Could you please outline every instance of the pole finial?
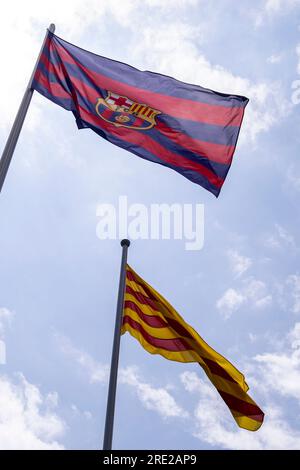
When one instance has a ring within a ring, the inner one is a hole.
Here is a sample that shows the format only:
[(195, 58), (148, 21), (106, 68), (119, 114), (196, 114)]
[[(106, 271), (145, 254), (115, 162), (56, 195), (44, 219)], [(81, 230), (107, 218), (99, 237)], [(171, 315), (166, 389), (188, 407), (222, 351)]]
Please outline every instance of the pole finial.
[(55, 31), (55, 24), (51, 23), (48, 29), (51, 33), (54, 33)]
[(129, 247), (130, 245), (130, 241), (127, 239), (122, 239), (120, 243), (122, 247), (125, 246)]

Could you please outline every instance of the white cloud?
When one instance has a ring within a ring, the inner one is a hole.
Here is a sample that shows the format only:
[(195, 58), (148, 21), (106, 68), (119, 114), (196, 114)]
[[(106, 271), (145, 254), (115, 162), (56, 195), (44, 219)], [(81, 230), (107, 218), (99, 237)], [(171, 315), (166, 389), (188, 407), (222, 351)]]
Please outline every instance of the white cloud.
[[(286, 186), (288, 187), (292, 186), (296, 191), (300, 191), (300, 169), (298, 168), (293, 164), (291, 165), (289, 165), (286, 175), (287, 182)], [(300, 57), (299, 59), (299, 70), (300, 68)]]
[(176, 9), (180, 8), (184, 8), (188, 6), (193, 6), (197, 5), (198, 2), (199, 4), (199, 0), (164, 0), (164, 2), (161, 2), (161, 0), (145, 0), (145, 3), (152, 7), (159, 7), (165, 9), (172, 8), (173, 10), (175, 6)]
[(233, 272), (238, 277), (240, 276), (250, 268), (252, 264), (252, 260), (250, 258), (240, 255), (237, 251), (233, 250), (228, 250), (227, 255), (229, 259), (230, 265)]
[(300, 349), (300, 322), (297, 322), (294, 326), (292, 330), (289, 332), (288, 336), (288, 340), (290, 344), (292, 349)]
[[(238, 428), (225, 404), (209, 381), (200, 379), (196, 373), (187, 371), (179, 376), (186, 393), (195, 395), (198, 401), (193, 413), (189, 413), (179, 405), (169, 391), (170, 387), (154, 387), (149, 383), (142, 380), (136, 367), (130, 367), (120, 370), (119, 379), (120, 384), (128, 385), (145, 407), (158, 413), (164, 418), (184, 418), (188, 420), (191, 431), (195, 437), (217, 448), (234, 449), (298, 449), (300, 445), (300, 432), (288, 424), (284, 409), (277, 403), (276, 394), (280, 394), (284, 398), (297, 399), (300, 406), (300, 323), (296, 323), (294, 327), (278, 347), (282, 350), (278, 352), (264, 353), (256, 356), (244, 364), (244, 370), (248, 370), (247, 380), (251, 387), (251, 396), (255, 399), (265, 412), (265, 421), (260, 430), (254, 433)], [(259, 282), (252, 287), (252, 293), (259, 289)], [(85, 362), (79, 361), (80, 366), (85, 367)], [(86, 371), (89, 375), (91, 371), (89, 367)], [(76, 352), (75, 358), (76, 362), (78, 356)]]
[(171, 417), (187, 417), (189, 414), (178, 405), (173, 397), (166, 388), (158, 387), (157, 389), (148, 383), (142, 381), (139, 376), (138, 371), (136, 367), (127, 367), (127, 368), (120, 370), (120, 374), (119, 378), (121, 383), (131, 386), (141, 402), (147, 409), (155, 411), (164, 418)]
[(58, 415), (52, 411), (54, 405), (53, 400), (49, 408), (49, 395), (44, 397), (37, 386), (29, 383), (24, 376), (20, 374), (18, 384), (13, 383), (8, 377), (0, 376), (0, 449), (7, 450), (19, 449), (28, 450), (63, 449), (63, 445), (56, 440), (64, 434), (66, 429), (66, 425)]
[(264, 308), (268, 306), (272, 303), (272, 297), (271, 295), (267, 295), (267, 296), (261, 298), (255, 301), (255, 307), (261, 309), (259, 308)]
[(91, 383), (97, 383), (95, 382), (105, 383), (108, 381), (109, 367), (110, 366), (101, 364), (94, 360), (92, 356), (85, 352), (73, 346), (73, 345), (70, 339), (58, 333), (55, 333), (55, 338), (59, 346), (61, 351), (82, 367), (88, 376)]
[(298, 58), (297, 71), (299, 75), (300, 73), (300, 43), (299, 43), (296, 48), (296, 53)]
[(206, 381), (199, 379), (194, 372), (184, 372), (181, 376), (181, 380), (185, 389), (189, 392), (197, 394), (199, 400), (194, 412), (194, 428), (193, 435), (202, 441), (204, 441), (215, 447), (238, 450), (271, 449), (298, 449), (300, 445), (300, 432), (290, 427), (284, 419), (282, 411), (279, 407), (272, 405), (264, 408), (266, 415), (266, 419), (260, 430), (254, 433), (238, 428), (234, 422), (232, 417), (223, 401), (211, 384)]
[(288, 247), (292, 247), (294, 248), (296, 246), (294, 238), (285, 228), (280, 225), (276, 223), (274, 225), (274, 229), (272, 233), (265, 236), (264, 240), (264, 244), (266, 247), (274, 249), (275, 248)]
[(297, 315), (300, 313), (300, 276), (297, 272), (289, 275), (283, 282), (279, 282), (276, 284), (278, 300), (280, 306), (282, 310), (286, 312), (290, 312)]
[(263, 25), (266, 19), (271, 19), (275, 17), (280, 14), (284, 14), (290, 12), (291, 9), (295, 8), (300, 5), (300, 0), (264, 0), (262, 7), (257, 11), (255, 18), (255, 23), (257, 27)]
[(10, 326), (12, 320), (14, 316), (14, 313), (7, 309), (2, 307), (1, 309), (0, 307), (0, 365), (2, 364), (6, 364), (6, 345), (4, 339), (5, 328), (8, 324)]
[[(195, 27), (180, 20), (167, 23), (163, 14), (154, 29), (152, 14), (145, 15), (145, 5), (135, 0), (125, 0), (117, 2), (108, 2), (104, 0), (88, 0), (84, 3), (79, 0), (61, 2), (57, 0), (45, 4), (36, 0), (29, 0), (26, 4), (18, 3), (17, 9), (15, 0), (6, 5), (6, 17), (0, 32), (0, 50), (2, 61), (10, 70), (10, 74), (2, 74), (0, 89), (6, 91), (1, 96), (0, 128), (8, 128), (14, 116), (25, 86), (24, 77), (29, 77), (40, 46), (42, 30), (48, 26), (49, 21), (59, 21), (57, 30), (59, 35), (80, 45), (81, 39), (88, 28), (94, 25), (104, 25), (106, 16), (116, 22), (116, 27), (127, 27), (133, 38), (136, 33), (138, 39), (130, 44), (130, 56), (138, 61), (141, 67), (151, 68), (186, 81), (196, 83), (218, 91), (245, 95), (250, 98), (241, 135), (241, 142), (247, 138), (254, 139), (261, 132), (267, 131), (289, 112), (291, 106), (288, 100), (284, 99), (279, 83), (269, 83), (262, 81), (255, 83), (244, 77), (236, 75), (218, 64), (212, 64), (199, 49), (202, 35), (207, 34), (207, 23), (199, 24)], [(42, 106), (40, 100), (33, 100), (26, 122), (27, 129), (35, 129), (42, 120)], [(159, 9), (173, 12), (183, 7), (198, 4), (194, 0), (160, 2)], [(157, 0), (147, 0), (147, 6), (157, 14)], [(143, 28), (137, 32), (137, 25), (143, 22)], [(10, 38), (10, 48), (6, 48), (7, 38)], [(101, 34), (105, 34), (105, 26), (101, 26)], [(98, 37), (95, 41), (97, 48), (99, 43)], [(11, 59), (18, 56), (18, 62)], [(10, 31), (14, 31), (13, 38)]]
[[(257, 355), (244, 364), (244, 370), (248, 370), (247, 381), (250, 386), (250, 395), (255, 399), (265, 412), (265, 420), (259, 431), (252, 433), (238, 428), (234, 422), (226, 406), (212, 385), (206, 380), (201, 380), (195, 372), (184, 372), (180, 377), (185, 390), (189, 393), (194, 393), (197, 397), (198, 403), (194, 411), (195, 420), (193, 433), (195, 437), (216, 447), (239, 450), (240, 449), (300, 449), (300, 431), (288, 424), (286, 409), (288, 410), (287, 399), (297, 400), (298, 407), (300, 404), (300, 323), (296, 323), (290, 332), (283, 338), (283, 342), (277, 345), (279, 351), (264, 353)], [(280, 406), (278, 396), (281, 396)], [(264, 397), (257, 400), (257, 396)]]
[(277, 231), (279, 238), (284, 241), (286, 245), (289, 245), (294, 246), (295, 244), (294, 237), (284, 228), (278, 224), (275, 224), (275, 227)]
[(1, 308), (0, 309), (0, 338), (2, 337), (4, 333), (4, 329), (7, 324), (10, 325), (11, 322), (14, 316), (14, 313), (8, 309), (3, 307)]
[(53, 391), (49, 393), (48, 393), (46, 397), (45, 396), (45, 401), (48, 407), (51, 408), (56, 408), (58, 405), (59, 397), (57, 392)]
[(254, 334), (250, 332), (249, 331), (248, 337), (249, 335), (249, 339), (251, 343), (255, 343), (257, 341), (258, 337), (258, 335)]
[(74, 403), (73, 405), (72, 403), (71, 408), (75, 416), (81, 417), (82, 416), (87, 420), (91, 420), (92, 418), (93, 417), (91, 412), (86, 410), (85, 411), (81, 411)]
[(271, 64), (277, 64), (281, 62), (282, 60), (282, 55), (280, 54), (274, 54), (272, 55), (267, 58), (267, 62)]
[(231, 288), (229, 288), (217, 302), (216, 305), (218, 309), (222, 314), (224, 317), (226, 319), (230, 317), (234, 311), (238, 310), (239, 308), (246, 300), (245, 296), (236, 290)]
[(258, 309), (262, 309), (268, 306), (272, 303), (272, 295), (268, 293), (267, 287), (265, 283), (252, 277), (244, 279), (240, 288), (238, 289), (231, 288), (227, 289), (220, 299), (216, 301), (216, 306), (224, 318), (227, 319), (243, 305)]
[[(50, 22), (56, 23), (58, 35), (80, 44), (80, 40), (91, 25), (97, 25), (97, 29), (101, 35), (105, 24), (104, 17), (108, 15), (112, 16), (117, 26), (130, 26), (133, 12), (137, 9), (138, 0), (126, 0), (111, 2), (104, 0), (87, 0), (83, 2), (79, 0), (67, 0), (63, 2), (56, 0), (49, 2), (41, 2), (37, 0), (29, 0), (25, 2), (20, 2), (16, 0), (12, 0), (6, 4), (4, 18), (0, 33), (0, 51), (2, 63), (9, 72), (1, 75), (0, 90), (5, 90), (0, 96), (1, 101), (0, 128), (8, 129), (11, 125), (28, 82), (45, 34)], [(25, 129), (32, 130), (38, 128), (42, 120), (42, 109), (38, 101), (34, 100), (31, 104), (29, 113), (25, 121)]]
[(293, 328), (288, 334), (285, 339), (285, 344), (281, 351), (272, 353), (266, 353), (257, 355), (254, 359), (259, 366), (259, 370), (257, 371), (264, 379), (263, 383), (265, 387), (270, 387), (281, 395), (297, 399), (300, 406), (300, 323), (296, 323)]
[[(124, 369), (119, 369), (119, 376), (118, 380), (120, 384), (129, 385), (137, 396), (137, 397), (145, 408), (152, 410), (156, 412), (165, 418), (170, 417), (186, 417), (187, 413), (178, 405), (173, 397), (167, 389), (162, 387), (157, 388), (148, 383), (141, 380), (136, 367), (128, 367)], [(88, 376), (91, 383), (107, 383), (109, 368), (107, 365), (101, 365), (87, 353), (79, 349), (74, 347), (69, 339), (63, 336), (56, 334), (56, 338), (62, 352), (68, 356), (78, 364)]]
[(266, 291), (266, 286), (264, 282), (253, 278), (248, 279), (244, 281), (245, 286), (244, 289), (244, 293), (247, 299), (254, 301), (252, 302), (257, 302), (257, 301), (262, 299), (263, 298)]
[(166, 24), (159, 30), (144, 26), (140, 39), (136, 46), (132, 51), (136, 58), (146, 66), (162, 73), (174, 76), (181, 80), (198, 84), (205, 87), (226, 93), (234, 93), (247, 96), (251, 99), (246, 112), (241, 135), (241, 142), (249, 139), (254, 140), (259, 133), (267, 131), (290, 112), (291, 104), (284, 97), (279, 83), (275, 82), (270, 83), (264, 82), (253, 83), (249, 79), (237, 75), (217, 64), (212, 64), (200, 50), (202, 33), (201, 24), (197, 28), (178, 20), (176, 24)]
[(291, 289), (288, 293), (288, 298), (289, 296), (292, 300), (291, 311), (296, 314), (300, 314), (300, 275), (296, 274), (293, 274), (288, 277), (286, 282), (287, 286)]
[(283, 10), (287, 11), (288, 9), (296, 6), (300, 6), (300, 0), (265, 0), (265, 9), (267, 13), (272, 14), (281, 12)]

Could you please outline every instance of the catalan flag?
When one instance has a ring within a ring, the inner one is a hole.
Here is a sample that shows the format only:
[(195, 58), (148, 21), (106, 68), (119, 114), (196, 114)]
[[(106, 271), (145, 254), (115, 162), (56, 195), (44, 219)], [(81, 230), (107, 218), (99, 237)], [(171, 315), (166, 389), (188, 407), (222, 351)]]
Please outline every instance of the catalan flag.
[(141, 71), (129, 65), (84, 50), (66, 41), (49, 31), (31, 87), (53, 102), (73, 113), (79, 129), (89, 128), (110, 142), (144, 159), (170, 168), (214, 194), (218, 196), (231, 165), (248, 99), (243, 96), (221, 93), (196, 85), (185, 83), (168, 76), (147, 71)]
[(249, 388), (245, 381), (244, 375), (240, 372), (226, 359), (209, 346), (190, 325), (189, 326), (170, 304), (155, 290), (140, 277), (128, 264), (126, 274), (126, 283), (122, 329), (122, 334), (127, 331), (140, 342), (144, 349), (152, 354), (159, 354), (167, 359), (180, 362), (198, 362), (225, 402), (238, 425), (242, 428), (253, 431), (259, 430), (265, 415), (247, 393)]

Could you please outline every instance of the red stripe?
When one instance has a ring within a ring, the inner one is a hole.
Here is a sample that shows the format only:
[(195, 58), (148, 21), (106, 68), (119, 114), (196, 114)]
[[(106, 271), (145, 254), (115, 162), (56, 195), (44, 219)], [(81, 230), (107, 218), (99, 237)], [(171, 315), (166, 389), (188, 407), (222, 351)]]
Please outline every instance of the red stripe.
[(256, 405), (247, 402), (237, 398), (227, 392), (221, 391), (218, 388), (218, 391), (221, 396), (229, 408), (241, 414), (257, 421), (262, 422), (264, 418), (264, 414), (260, 408)]
[(155, 127), (160, 133), (172, 141), (176, 144), (186, 148), (192, 152), (205, 157), (213, 161), (225, 164), (229, 164), (231, 162), (235, 148), (234, 146), (230, 145), (226, 146), (226, 145), (209, 142), (193, 138), (182, 132), (178, 132), (164, 124), (161, 120), (158, 120)]
[(107, 90), (112, 90), (118, 94), (124, 95), (134, 101), (147, 104), (151, 107), (153, 107), (160, 111), (175, 117), (208, 123), (223, 126), (240, 126), (244, 110), (244, 107), (226, 107), (196, 102), (191, 100), (168, 96), (131, 86), (88, 69), (78, 62), (76, 62), (68, 51), (55, 41), (54, 46), (63, 60), (78, 67), (96, 83), (101, 87)]
[(190, 350), (192, 349), (184, 340), (180, 338), (172, 339), (166, 339), (156, 338), (151, 335), (137, 322), (127, 315), (123, 316), (123, 325), (127, 324), (140, 333), (147, 342), (153, 346), (157, 348), (172, 352), (178, 352)]
[[(126, 292), (132, 295), (142, 304), (148, 305), (152, 308), (157, 311), (161, 311), (162, 312), (159, 307), (160, 301), (152, 295), (151, 299), (139, 292), (135, 291), (129, 286), (127, 284), (126, 288)], [(193, 337), (187, 329), (174, 318), (166, 317), (165, 315), (165, 320), (167, 321), (171, 328), (173, 328), (176, 333), (180, 334), (180, 335), (189, 339), (194, 339)], [(136, 282), (132, 272), (127, 271), (127, 277), (134, 282)], [(147, 288), (147, 286), (140, 284), (145, 291)], [(172, 315), (171, 311), (169, 315)]]
[(142, 311), (138, 306), (138, 305), (133, 302), (129, 300), (125, 300), (124, 305), (124, 309), (128, 308), (129, 309), (134, 311), (145, 323), (151, 327), (158, 328), (168, 327), (168, 324), (160, 317), (156, 315), (148, 315), (143, 312)]
[(44, 64), (44, 65), (50, 73), (52, 73), (60, 80), (64, 83), (66, 79), (67, 74), (66, 76), (65, 68), (62, 63), (60, 66), (58, 66), (54, 65), (48, 57), (43, 53), (40, 58), (40, 62)]
[[(225, 369), (216, 362), (210, 359), (204, 358), (206, 357), (201, 356), (202, 359), (205, 363), (211, 372), (212, 374), (217, 375), (224, 378), (229, 381), (236, 383), (237, 383), (227, 372)], [(199, 364), (200, 366), (202, 365), (200, 364)]]
[(153, 309), (157, 311), (159, 311), (159, 309), (156, 302), (158, 301), (151, 299), (150, 299), (142, 294), (142, 293), (136, 291), (131, 288), (131, 286), (126, 285), (126, 293), (133, 295), (139, 302), (139, 303), (144, 304), (149, 306)]
[(37, 70), (36, 74), (35, 75), (35, 80), (38, 82), (46, 89), (55, 97), (60, 98), (66, 98), (70, 99), (71, 95), (65, 91), (63, 87), (58, 83), (49, 82), (47, 79), (40, 70)]

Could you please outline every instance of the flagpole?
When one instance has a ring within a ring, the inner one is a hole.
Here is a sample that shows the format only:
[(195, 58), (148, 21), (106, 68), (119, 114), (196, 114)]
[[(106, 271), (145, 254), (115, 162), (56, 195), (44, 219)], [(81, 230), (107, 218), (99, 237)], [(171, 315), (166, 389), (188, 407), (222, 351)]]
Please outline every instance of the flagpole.
[(103, 445), (103, 450), (112, 450), (113, 427), (114, 421), (115, 405), (117, 382), (119, 355), (122, 320), (123, 315), (124, 299), (126, 279), (127, 252), (131, 242), (127, 239), (123, 239), (120, 243), (122, 247), (122, 255), (120, 272), (118, 296), (113, 344), (111, 362), (109, 385), (107, 403), (105, 426)]
[(50, 24), (49, 28), (48, 28), (40, 51), (35, 65), (31, 76), (26, 89), (18, 111), (9, 135), (4, 149), (2, 155), (0, 162), (0, 192), (1, 192), (9, 167), (24, 121), (32, 98), (33, 92), (32, 84), (34, 77), (42, 52), (44, 46), (47, 38), (48, 32), (54, 33), (55, 29), (55, 24)]

